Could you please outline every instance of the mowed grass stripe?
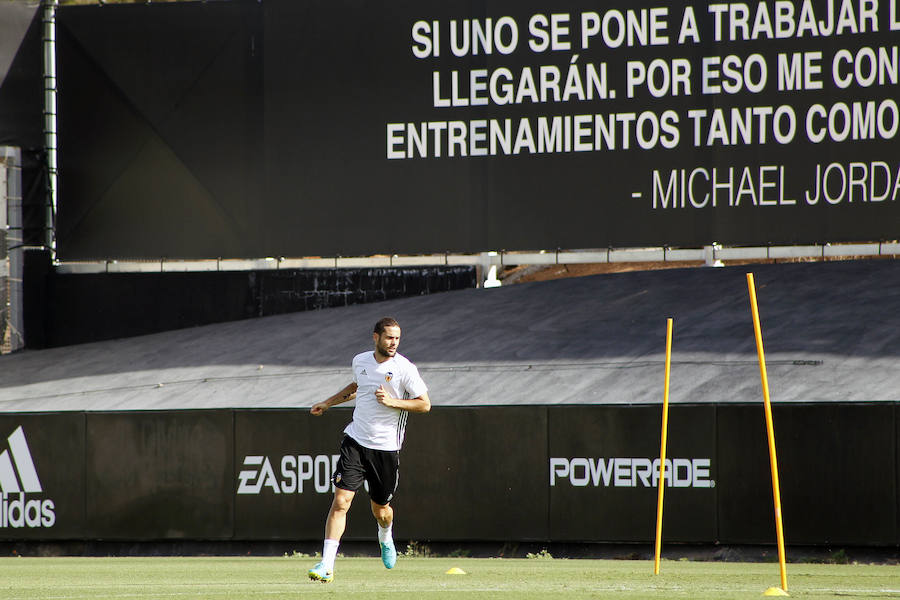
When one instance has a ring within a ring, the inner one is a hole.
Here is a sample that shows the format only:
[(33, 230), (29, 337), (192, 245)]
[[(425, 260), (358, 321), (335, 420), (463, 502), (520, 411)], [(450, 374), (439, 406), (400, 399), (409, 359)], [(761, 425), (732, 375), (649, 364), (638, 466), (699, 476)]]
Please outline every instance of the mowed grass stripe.
[[(384, 570), (378, 558), (339, 558), (334, 583), (324, 584), (307, 581), (306, 571), (316, 559), (265, 557), (61, 558), (0, 558), (0, 600), (45, 600), (186, 598), (204, 600), (248, 598), (285, 599), (330, 597), (403, 598), (601, 598), (760, 598), (764, 589), (779, 585), (778, 564), (663, 561), (660, 576), (653, 576), (651, 561), (610, 560), (401, 558), (393, 571)], [(788, 564), (788, 584), (792, 598), (900, 598), (900, 567), (887, 565)], [(445, 571), (455, 566), (467, 571), (466, 575), (445, 575)]]

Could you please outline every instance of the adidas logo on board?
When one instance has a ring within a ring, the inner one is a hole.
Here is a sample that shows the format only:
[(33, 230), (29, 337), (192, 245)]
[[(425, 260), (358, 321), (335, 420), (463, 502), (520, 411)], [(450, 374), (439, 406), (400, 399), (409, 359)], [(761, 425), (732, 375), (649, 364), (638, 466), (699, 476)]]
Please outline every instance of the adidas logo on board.
[(0, 452), (0, 528), (29, 528), (52, 527), (55, 523), (55, 506), (52, 499), (34, 499), (26, 500), (26, 494), (42, 493), (43, 489), (38, 476), (31, 453), (26, 440), (23, 428), (19, 425), (7, 439), (9, 447)]

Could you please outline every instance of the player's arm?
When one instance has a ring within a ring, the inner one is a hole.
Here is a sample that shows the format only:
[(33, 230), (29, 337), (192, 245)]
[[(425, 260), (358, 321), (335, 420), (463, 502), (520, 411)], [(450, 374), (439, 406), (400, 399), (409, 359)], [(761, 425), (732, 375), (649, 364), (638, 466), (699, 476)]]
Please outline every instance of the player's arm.
[(389, 407), (417, 413), (426, 413), (430, 411), (431, 403), (427, 392), (415, 398), (409, 399), (399, 399), (391, 397), (387, 390), (381, 385), (376, 392), (376, 397), (379, 403)]
[(313, 415), (318, 416), (322, 414), (327, 410), (333, 406), (353, 400), (356, 396), (357, 386), (357, 382), (352, 382), (336, 394), (321, 402), (314, 404), (309, 411)]

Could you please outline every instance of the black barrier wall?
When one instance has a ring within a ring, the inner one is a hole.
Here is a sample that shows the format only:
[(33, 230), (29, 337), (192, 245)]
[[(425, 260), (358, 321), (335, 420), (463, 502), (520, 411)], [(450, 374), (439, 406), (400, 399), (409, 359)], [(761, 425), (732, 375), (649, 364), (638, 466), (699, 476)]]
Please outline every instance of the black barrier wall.
[[(236, 475), (235, 484), (229, 491), (235, 497), (234, 528), (235, 539), (317, 539), (322, 537), (324, 521), (331, 503), (331, 478), (337, 458), (339, 440), (351, 413), (345, 409), (337, 409), (313, 420), (306, 411), (238, 411), (234, 417)], [(346, 535), (349, 540), (368, 532), (361, 518), (357, 528), (353, 519), (348, 524)]]
[(85, 442), (85, 497), (86, 529), (93, 537), (105, 539), (228, 539), (232, 536), (233, 496), (229, 493), (233, 479), (234, 436), (232, 430), (233, 414), (229, 411), (210, 410), (206, 411), (108, 413), (87, 415)]
[[(353, 413), (341, 407), (316, 420), (304, 410), (236, 410), (23, 414), (0, 414), (0, 430), (7, 439), (0, 454), (0, 538), (10, 540), (171, 540), (319, 540), (332, 495), (331, 480), (342, 430)], [(398, 539), (445, 541), (538, 541), (651, 542), (654, 536), (660, 421), (659, 406), (442, 407), (410, 419), (396, 501)], [(898, 406), (892, 403), (776, 405), (774, 409), (786, 543), (791, 544), (840, 544), (886, 546), (900, 544), (898, 529)], [(664, 539), (670, 542), (741, 544), (774, 543), (774, 512), (762, 405), (675, 406), (671, 408), (666, 474)], [(351, 513), (346, 540), (370, 540), (374, 530), (366, 502), (360, 501)]]
[(27, 250), (25, 266), (25, 335), (28, 348), (45, 348), (141, 335), (207, 324), (348, 305), (476, 287), (476, 267), (470, 266), (414, 267), (355, 269), (322, 269), (215, 272), (61, 274), (51, 266), (49, 252)]
[[(655, 528), (656, 494), (656, 479), (652, 475), (654, 459), (658, 459), (661, 412), (656, 406), (630, 407), (607, 407), (603, 410), (578, 406), (548, 410), (550, 438), (550, 529), (553, 540), (579, 541), (594, 538), (636, 542), (654, 539)], [(667, 463), (672, 485), (666, 499), (668, 515), (678, 515), (666, 524), (666, 538), (689, 542), (699, 542), (719, 539), (716, 523), (718, 492), (716, 485), (717, 471), (723, 467), (716, 459), (716, 408), (704, 407), (680, 407), (670, 412)]]
[(88, 526), (85, 499), (87, 491), (85, 467), (85, 414), (74, 413), (0, 415), (0, 430), (4, 442), (0, 451), (0, 464), (9, 465), (0, 484), (0, 533), (6, 539), (82, 539), (93, 536)]
[(698, 2), (573, 1), (552, 9), (539, 0), (350, 2), (346, 0), (239, 0), (67, 7), (59, 10), (60, 154), (59, 257), (64, 260), (93, 259), (402, 254), (603, 247), (797, 244), (895, 239), (900, 210), (898, 18), (895, 2), (828, 2), (729, 4)]
[[(330, 482), (343, 429), (353, 412), (340, 407), (317, 419), (304, 410), (236, 410), (18, 414), (0, 414), (0, 432), (7, 438), (0, 455), (0, 539), (13, 540), (319, 540), (333, 491)], [(655, 527), (660, 406), (522, 406), (518, 407), (440, 408), (410, 419), (395, 507), (397, 539), (444, 541), (511, 541), (652, 542)], [(774, 411), (786, 543), (888, 546), (900, 544), (897, 448), (900, 420), (896, 403), (776, 405)], [(771, 544), (776, 539), (763, 406), (732, 405), (672, 406), (667, 454), (664, 537), (667, 542), (742, 544)], [(346, 540), (370, 540), (375, 533), (367, 503), (361, 499), (350, 513)]]

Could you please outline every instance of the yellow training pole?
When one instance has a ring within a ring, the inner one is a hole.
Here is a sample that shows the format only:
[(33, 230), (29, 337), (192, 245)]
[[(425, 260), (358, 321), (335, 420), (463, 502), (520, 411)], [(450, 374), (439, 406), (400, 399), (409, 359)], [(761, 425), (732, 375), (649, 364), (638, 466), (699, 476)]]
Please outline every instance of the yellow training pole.
[(663, 509), (663, 499), (665, 484), (664, 480), (666, 451), (669, 390), (673, 318), (667, 318), (666, 350), (663, 405), (659, 475), (658, 484), (658, 502), (655, 549), (654, 575), (658, 575), (660, 568), (661, 540)]
[(763, 392), (767, 433), (769, 448), (772, 483), (774, 502), (778, 551), (781, 575), (781, 589), (787, 593), (787, 582), (781, 504), (773, 422), (760, 323), (753, 274), (747, 273), (747, 277), (760, 370)]

